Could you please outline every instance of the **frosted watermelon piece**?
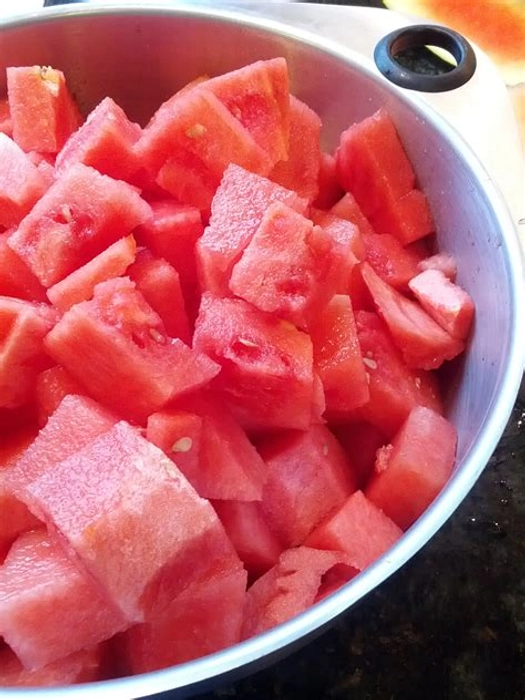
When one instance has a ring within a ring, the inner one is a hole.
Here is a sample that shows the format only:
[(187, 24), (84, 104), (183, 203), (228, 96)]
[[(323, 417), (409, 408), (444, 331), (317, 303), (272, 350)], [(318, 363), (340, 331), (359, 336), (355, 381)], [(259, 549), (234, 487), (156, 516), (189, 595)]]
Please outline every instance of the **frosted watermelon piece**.
[[(50, 539), (45, 529), (24, 533), (12, 546), (1, 569), (0, 586), (0, 634), (15, 652), (25, 668), (31, 670), (40, 668), (107, 639), (130, 626), (124, 616), (103, 597), (93, 581), (70, 560), (59, 544)], [(67, 634), (63, 633), (67, 624)]]
[(132, 186), (99, 173), (94, 169), (79, 163), (69, 168), (47, 191), (23, 220), (16, 231), (10, 236), (8, 243), (22, 258), (45, 287), (55, 284), (120, 238), (129, 234), (132, 229), (150, 217), (151, 209)]
[(44, 302), (47, 301), (46, 290), (18, 254), (11, 249), (7, 242), (12, 230), (4, 233), (0, 233), (0, 295), (5, 296), (9, 296), (30, 301)]
[(178, 272), (169, 262), (161, 258), (156, 258), (146, 250), (141, 250), (138, 255), (136, 261), (129, 267), (128, 274), (146, 301), (162, 320), (167, 335), (173, 338), (180, 338), (186, 345), (191, 345), (191, 333), (185, 301)]
[(444, 487), (453, 469), (456, 455), (457, 437), (456, 428), (445, 418), (429, 408), (418, 406), (413, 409), (391, 443), (378, 451), (374, 472), (365, 489), (365, 494), (377, 507), (381, 509), (402, 529), (407, 529), (427, 508)]
[(4, 688), (19, 687), (41, 687), (64, 686), (101, 680), (101, 665), (103, 658), (100, 645), (77, 652), (66, 658), (57, 661), (44, 667), (30, 671), (25, 669), (15, 654), (7, 646), (0, 649), (0, 687)]
[(75, 304), (91, 299), (96, 284), (124, 274), (135, 258), (137, 247), (133, 236), (129, 235), (125, 238), (118, 240), (85, 264), (72, 272), (66, 277), (47, 289), (47, 296), (50, 302), (61, 311), (66, 311)]
[(14, 494), (20, 495), (28, 484), (50, 469), (57, 463), (73, 454), (93, 439), (110, 428), (117, 420), (111, 413), (87, 397), (72, 395), (68, 395), (61, 402), (58, 407), (18, 461), (7, 472), (7, 483)]
[(2, 165), (0, 172), (0, 226), (8, 227), (17, 225), (46, 190), (46, 181), (39, 171), (20, 147), (8, 136), (0, 132), (0, 161)]
[[(65, 460), (56, 464), (26, 487), (24, 498), (34, 512), (40, 513), (50, 526), (57, 531), (96, 581), (109, 600), (132, 622), (142, 622), (153, 607), (161, 609), (179, 593), (217, 564), (237, 557), (210, 503), (200, 498), (171, 460), (126, 422), (120, 422)], [(127, 544), (125, 557), (122, 551), (123, 541)]]
[(358, 571), (362, 571), (388, 550), (402, 536), (403, 532), (385, 513), (368, 499), (360, 489), (350, 496), (338, 510), (315, 528), (305, 541), (306, 546), (324, 550), (333, 550), (342, 552), (346, 554), (348, 564)]
[(224, 649), (240, 641), (246, 590), (247, 573), (237, 559), (230, 564), (218, 566), (177, 595), (167, 606), (150, 614), (145, 622), (134, 626), (123, 635), (119, 642), (124, 647), (125, 661), (131, 673), (142, 673), (186, 662)]
[(48, 419), (56, 410), (64, 398), (70, 394), (82, 394), (83, 390), (80, 384), (62, 367), (58, 365), (54, 365), (40, 373), (36, 378), (35, 389), (35, 400), (38, 424), (42, 427), (45, 425)]
[(161, 319), (146, 302), (129, 278), (117, 278), (96, 285), (93, 300), (75, 305), (63, 316), (46, 338), (46, 347), (51, 357), (68, 371), (72, 377), (82, 385), (87, 393), (122, 416), (143, 423), (147, 416), (178, 396), (206, 385), (219, 371), (219, 366), (199, 351), (191, 349), (179, 339), (167, 336)]
[(308, 609), (322, 594), (322, 580), (334, 570), (345, 566), (346, 557), (342, 552), (324, 551), (307, 547), (298, 547), (283, 551), (276, 565), (255, 582), (247, 591), (242, 634), (243, 639), (254, 636), (282, 623)]
[(283, 57), (273, 59), (256, 62), (203, 82), (200, 86), (212, 92), (243, 125), (262, 149), (268, 154), (273, 164), (288, 157), (290, 122), (289, 81), (287, 65)]
[(252, 580), (255, 580), (276, 564), (283, 549), (282, 544), (270, 527), (261, 503), (256, 501), (215, 500), (213, 505), (239, 557), (242, 561)]
[(0, 297), (0, 408), (17, 408), (30, 400), (37, 374), (51, 364), (44, 347), (44, 338), (57, 321), (57, 312), (48, 306), (8, 297)]
[(292, 191), (284, 188), (256, 174), (231, 164), (225, 171), (220, 185), (213, 198), (210, 222), (197, 244), (197, 262), (202, 288), (215, 294), (226, 296), (230, 295), (228, 284), (233, 267), (256, 231), (268, 206), (275, 201), (280, 201), (302, 214), (306, 214), (307, 202)]
[(359, 409), (360, 416), (377, 427), (388, 438), (392, 437), (399, 429), (414, 406), (422, 405), (431, 408), (439, 413), (444, 412), (437, 379), (431, 372), (423, 370), (410, 370), (406, 365), (399, 351), (393, 342), (385, 324), (375, 313), (360, 311), (355, 314), (359, 341), (369, 377), (370, 400)]
[(313, 343), (314, 365), (323, 385), (326, 404), (327, 417), (331, 420), (340, 420), (351, 415), (353, 410), (367, 402), (370, 396), (366, 368), (361, 352), (355, 319), (350, 298), (346, 295), (335, 295), (317, 318), (311, 329), (310, 335)]
[(321, 164), (321, 150), (320, 145), (321, 119), (311, 108), (294, 96), (290, 94), (290, 126), (288, 155), (278, 162), (268, 176), (273, 181), (295, 192), (311, 202), (317, 197), (319, 190), (319, 176)]
[(65, 77), (62, 71), (49, 67), (39, 66), (6, 68), (8, 98), (13, 127), (13, 138), (24, 151), (35, 151), (54, 154), (58, 152), (68, 138), (82, 124), (82, 117), (68, 89)]
[(426, 270), (438, 270), (451, 281), (455, 283), (457, 274), (457, 264), (455, 259), (452, 255), (445, 253), (437, 253), (424, 258), (418, 263), (419, 272), (423, 272)]
[(119, 180), (127, 180), (139, 169), (139, 162), (133, 150), (133, 146), (138, 140), (142, 132), (141, 126), (130, 121), (122, 108), (110, 97), (105, 97), (92, 111), (87, 117), (85, 121), (69, 138), (57, 155), (55, 165), (58, 176), (74, 163), (81, 162), (96, 169), (100, 172)]
[(332, 207), (330, 211), (334, 214), (355, 224), (363, 235), (375, 233), (374, 229), (364, 214), (352, 193), (346, 192)]
[[(175, 407), (202, 417), (198, 463), (186, 464), (185, 475), (200, 495), (207, 498), (246, 501), (261, 500), (266, 476), (265, 464), (245, 433), (222, 400), (210, 392), (204, 392), (199, 396), (191, 396), (177, 400)], [(172, 451), (171, 456), (177, 464), (177, 453)]]
[(28, 531), (42, 526), (41, 521), (32, 514), (24, 503), (15, 497), (5, 485), (5, 469), (0, 469), (0, 564), (2, 563), (10, 548), (19, 535)]
[(206, 354), (221, 366), (221, 371), (212, 384), (224, 397), (243, 428), (250, 430), (281, 428), (296, 428), (302, 431), (309, 426), (312, 418), (314, 397), (313, 351), (310, 337), (292, 325), (257, 309), (243, 300), (217, 297), (205, 293), (202, 299), (199, 315), (196, 322), (193, 341), (195, 349)]
[(289, 431), (262, 439), (257, 447), (267, 466), (267, 479), (264, 487), (262, 505), (269, 524), (285, 547), (300, 545), (322, 519), (338, 508), (357, 487), (356, 478), (351, 465), (343, 449), (329, 429), (323, 425), (313, 425), (306, 431)]
[(290, 207), (278, 201), (269, 205), (261, 220), (260, 224), (245, 248), (239, 260), (232, 269), (229, 287), (233, 294), (249, 302), (261, 310), (275, 315), (307, 330), (335, 292), (339, 281), (339, 268), (338, 261), (333, 254), (333, 242), (331, 236)]

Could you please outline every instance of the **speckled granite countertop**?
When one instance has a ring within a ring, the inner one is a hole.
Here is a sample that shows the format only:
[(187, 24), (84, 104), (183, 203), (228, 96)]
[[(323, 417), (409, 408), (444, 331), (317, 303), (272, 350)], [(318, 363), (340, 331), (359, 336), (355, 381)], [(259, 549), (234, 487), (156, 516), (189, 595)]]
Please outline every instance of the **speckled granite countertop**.
[(479, 481), (453, 516), (422, 551), (391, 578), (338, 620), (328, 632), (288, 658), (248, 678), (210, 693), (198, 696), (199, 700), (277, 700), (525, 700), (525, 402), (518, 401), (500, 444)]

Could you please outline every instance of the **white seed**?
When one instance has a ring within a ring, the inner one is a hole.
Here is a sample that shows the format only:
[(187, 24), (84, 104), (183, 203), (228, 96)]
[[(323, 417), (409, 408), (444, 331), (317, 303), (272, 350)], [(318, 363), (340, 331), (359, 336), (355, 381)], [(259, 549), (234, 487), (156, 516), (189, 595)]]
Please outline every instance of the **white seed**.
[(363, 359), (363, 363), (369, 368), (373, 370), (373, 369), (377, 369), (377, 365), (376, 361), (368, 357), (364, 357)]
[(188, 138), (195, 139), (202, 137), (206, 133), (206, 129), (203, 124), (197, 123), (187, 129), (185, 133)]
[(178, 453), (185, 453), (192, 449), (193, 442), (190, 437), (182, 437), (174, 443), (172, 447), (172, 451)]
[(258, 347), (257, 343), (254, 342), (246, 338), (240, 337), (239, 339), (239, 343), (240, 343), (246, 347), (251, 348), (256, 348)]
[(165, 344), (166, 340), (165, 336), (156, 329), (151, 327), (149, 332), (152, 339), (156, 342), (160, 344)]

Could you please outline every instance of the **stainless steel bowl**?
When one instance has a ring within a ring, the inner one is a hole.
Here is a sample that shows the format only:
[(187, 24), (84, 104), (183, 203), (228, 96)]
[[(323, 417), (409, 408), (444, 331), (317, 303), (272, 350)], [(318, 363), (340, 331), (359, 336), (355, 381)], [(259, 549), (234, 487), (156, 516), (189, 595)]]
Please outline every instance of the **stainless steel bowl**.
[(439, 498), (387, 554), (343, 588), (298, 617), (266, 633), (217, 654), (154, 673), (95, 684), (56, 689), (0, 690), (0, 696), (33, 699), (130, 698), (176, 689), (180, 698), (225, 681), (227, 676), (245, 674), (263, 666), (304, 643), (397, 570), (425, 544), (459, 505), (483, 470), (504, 429), (517, 394), (524, 367), (525, 341), (523, 271), (517, 235), (506, 207), (484, 168), (458, 135), (417, 97), (404, 92), (382, 79), (362, 57), (324, 40), (275, 23), (220, 11), (159, 7), (100, 7), (78, 6), (52, 9), (42, 14), (0, 24), (0, 66), (46, 64), (63, 69), (85, 111), (106, 95), (112, 95), (135, 120), (145, 123), (157, 105), (185, 83), (201, 73), (217, 74), (261, 58), (285, 56), (290, 67), (292, 91), (321, 114), (324, 124), (324, 146), (333, 147), (339, 134), (351, 121), (363, 118), (384, 105), (394, 119), (435, 216), (439, 249), (453, 253), (457, 260), (460, 280), (474, 299), (477, 311), (474, 333), (467, 356), (451, 381), (448, 400), (449, 414), (459, 430), (458, 460), (456, 470)]

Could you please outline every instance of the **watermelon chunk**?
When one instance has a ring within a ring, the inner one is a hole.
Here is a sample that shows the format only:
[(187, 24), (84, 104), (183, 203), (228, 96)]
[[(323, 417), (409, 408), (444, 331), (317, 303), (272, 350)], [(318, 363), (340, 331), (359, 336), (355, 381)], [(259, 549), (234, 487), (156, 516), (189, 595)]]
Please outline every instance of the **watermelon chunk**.
[(44, 347), (44, 338), (57, 320), (57, 313), (48, 306), (8, 297), (0, 297), (0, 408), (17, 408), (30, 400), (37, 374), (51, 364)]
[[(31, 670), (41, 668), (82, 649), (91, 647), (125, 629), (130, 625), (120, 612), (112, 607), (89, 578), (76, 567), (58, 544), (51, 540), (44, 529), (23, 534), (12, 546), (1, 570), (0, 585), (0, 633), (21, 660), (25, 668)], [(56, 620), (68, 621), (68, 633), (64, 634), (64, 627)]]
[(28, 484), (53, 467), (55, 463), (63, 460), (76, 452), (93, 439), (110, 428), (117, 420), (111, 413), (87, 397), (72, 395), (67, 395), (60, 403), (45, 425), (21, 457), (7, 472), (7, 483), (12, 492), (19, 495)]
[(143, 250), (138, 253), (137, 259), (130, 267), (128, 271), (129, 276), (143, 296), (145, 300), (158, 315), (162, 319), (167, 335), (173, 338), (179, 338), (185, 343), (189, 345), (191, 341), (190, 326), (179, 275), (176, 269), (166, 260), (152, 256), (147, 250)]
[(80, 162), (116, 179), (129, 181), (130, 177), (139, 169), (139, 163), (132, 147), (138, 140), (142, 132), (140, 126), (130, 121), (120, 106), (110, 97), (105, 97), (92, 111), (87, 117), (85, 122), (70, 136), (56, 157), (55, 165), (58, 176), (73, 164)]
[(35, 151), (56, 154), (70, 136), (82, 123), (82, 117), (68, 89), (63, 72), (50, 67), (38, 66), (8, 67), (6, 71), (8, 98), (13, 127), (13, 138), (24, 151)]
[(204, 353), (221, 366), (221, 371), (213, 383), (214, 388), (221, 392), (244, 429), (253, 430), (277, 428), (295, 428), (302, 430), (308, 428), (312, 419), (314, 394), (313, 351), (310, 337), (292, 325), (257, 309), (241, 299), (218, 298), (206, 293), (202, 299), (199, 315), (196, 322), (193, 343), (196, 350)]
[(0, 172), (0, 226), (8, 227), (17, 225), (46, 190), (46, 181), (36, 166), (18, 145), (5, 134), (0, 132), (0, 161), (2, 165)]
[(334, 256), (331, 236), (297, 212), (281, 202), (274, 202), (266, 210), (259, 226), (232, 270), (229, 285), (231, 292), (262, 310), (289, 321), (301, 328), (309, 328), (336, 290), (339, 280), (337, 260)]
[[(200, 475), (200, 458), (203, 422), (202, 416), (184, 410), (170, 409), (153, 413), (147, 418), (146, 435), (147, 439), (161, 449), (169, 457), (174, 460), (178, 467), (191, 482), (193, 475)], [(194, 487), (198, 490), (196, 483), (193, 483)]]
[(430, 370), (438, 368), (446, 360), (451, 360), (462, 352), (465, 346), (463, 341), (452, 336), (446, 331), (423, 309), (421, 305), (409, 299), (382, 280), (365, 261), (361, 268), (361, 272), (379, 313), (386, 323), (395, 343), (401, 351), (404, 359), (408, 367)]
[(12, 138), (13, 130), (12, 121), (9, 106), (9, 102), (7, 97), (3, 97), (5, 98), (0, 98), (0, 133), (3, 133)]
[(332, 430), (347, 454), (357, 478), (358, 488), (363, 488), (371, 475), (374, 468), (377, 450), (388, 442), (383, 432), (376, 426), (364, 420), (352, 420), (352, 422), (333, 426)]
[(23, 220), (8, 240), (8, 244), (18, 253), (45, 287), (51, 286), (88, 261), (150, 217), (151, 211), (149, 206), (130, 185), (101, 174), (92, 168), (79, 163), (69, 168), (47, 191)]
[(238, 555), (242, 561), (252, 580), (255, 580), (276, 564), (283, 549), (282, 544), (270, 527), (261, 503), (257, 501), (247, 501), (217, 500), (212, 503)]
[(31, 671), (25, 670), (19, 659), (7, 646), (0, 649), (0, 684), (1, 688), (22, 687), (41, 687), (64, 686), (101, 680), (101, 665), (102, 659), (101, 646), (98, 645), (89, 649), (77, 652), (66, 658), (60, 660), (41, 668)]
[(295, 192), (309, 201), (313, 201), (318, 196), (319, 188), (318, 182), (321, 164), (321, 151), (320, 144), (321, 120), (317, 114), (303, 102), (290, 94), (290, 118), (289, 147), (287, 156), (278, 162), (268, 176), (273, 181)]
[(14, 252), (8, 244), (8, 239), (12, 231), (7, 231), (4, 233), (0, 233), (0, 295), (5, 296), (9, 296), (30, 301), (44, 302), (47, 301), (46, 290), (18, 254)]
[(321, 151), (321, 157), (318, 178), (318, 193), (312, 204), (315, 207), (322, 210), (328, 210), (338, 202), (345, 194), (338, 180), (336, 162), (335, 158), (332, 154)]
[(175, 397), (206, 385), (220, 370), (218, 365), (200, 352), (185, 345), (179, 338), (168, 338), (160, 318), (146, 302), (129, 278), (117, 278), (96, 285), (93, 300), (75, 305), (63, 316), (46, 338), (46, 348), (55, 362), (62, 365), (85, 389), (88, 394), (124, 417), (143, 423), (149, 414), (159, 409)]
[(415, 406), (421, 405), (431, 408), (439, 413), (444, 412), (437, 379), (431, 372), (423, 370), (412, 370), (407, 367), (399, 351), (393, 342), (385, 323), (374, 313), (359, 310), (356, 315), (357, 332), (369, 379), (370, 400), (357, 410), (360, 417), (373, 424), (389, 438), (395, 434)]
[(215, 95), (240, 122), (256, 142), (269, 156), (272, 164), (287, 158), (288, 152), (290, 125), (289, 83), (287, 63), (283, 57), (255, 62), (206, 81), (200, 85)]
[(406, 529), (422, 514), (443, 488), (451, 474), (455, 460), (457, 440), (457, 432), (454, 426), (444, 417), (425, 407), (416, 407), (410, 413), (405, 422), (390, 444), (380, 449), (377, 456), (374, 472), (365, 490), (366, 496), (401, 528)]
[(26, 505), (14, 496), (5, 485), (7, 469), (0, 469), (0, 564), (3, 562), (11, 546), (18, 536), (28, 531), (42, 526), (41, 521), (29, 511)]
[(251, 637), (284, 622), (309, 608), (322, 593), (323, 578), (330, 574), (333, 569), (345, 565), (346, 558), (342, 552), (324, 551), (307, 547), (299, 547), (286, 550), (282, 553), (277, 564), (254, 583), (247, 591), (242, 634), (243, 639)]
[(356, 408), (366, 403), (370, 396), (366, 368), (362, 357), (352, 305), (349, 297), (344, 295), (335, 295), (319, 316), (313, 325), (310, 334), (313, 344), (314, 366), (323, 384), (327, 415), (331, 420), (349, 417)]
[(300, 545), (322, 519), (338, 508), (357, 487), (356, 479), (344, 450), (327, 427), (322, 425), (313, 425), (306, 431), (289, 431), (265, 438), (257, 446), (267, 466), (267, 479), (264, 487), (262, 506), (270, 526), (286, 547)]
[(58, 365), (54, 365), (40, 373), (36, 378), (35, 389), (35, 400), (37, 411), (37, 417), (39, 425), (43, 427), (46, 423), (48, 419), (56, 410), (64, 398), (70, 394), (82, 394), (83, 390), (79, 383), (62, 367)]
[[(142, 622), (151, 609), (165, 607), (175, 595), (216, 565), (237, 557), (210, 503), (200, 498), (171, 460), (126, 422), (120, 422), (68, 458), (55, 464), (26, 487), (23, 497), (33, 512), (40, 514), (50, 527), (57, 530), (107, 597), (130, 622)], [(126, 548), (126, 555), (122, 556), (123, 542)]]
[(306, 214), (307, 202), (292, 191), (284, 188), (256, 174), (231, 164), (226, 170), (213, 199), (210, 222), (197, 244), (197, 262), (202, 288), (215, 294), (226, 296), (230, 295), (228, 284), (233, 267), (256, 231), (269, 205), (275, 201), (281, 202), (302, 214)]
[(332, 207), (330, 211), (337, 216), (347, 220), (356, 225), (361, 233), (363, 235), (376, 233), (351, 192), (346, 192)]
[(350, 496), (340, 508), (327, 519), (315, 528), (305, 541), (305, 546), (311, 547), (323, 550), (332, 550), (344, 552), (347, 558), (347, 563), (359, 572), (364, 570), (390, 548), (403, 534), (402, 530), (386, 515), (364, 495), (362, 491), (358, 490)]
[(115, 242), (105, 250), (52, 286), (47, 291), (47, 295), (52, 304), (61, 311), (66, 311), (75, 304), (92, 298), (95, 286), (100, 282), (123, 275), (135, 259), (136, 251), (136, 244), (134, 238), (130, 235)]
[(125, 662), (131, 673), (142, 673), (181, 663), (213, 653), (239, 642), (243, 617), (247, 574), (237, 559), (235, 564), (218, 566), (177, 595), (167, 606), (150, 614), (145, 622), (134, 626), (123, 635), (124, 640), (118, 643), (124, 646)]
[(443, 271), (429, 269), (418, 274), (410, 280), (409, 287), (424, 309), (445, 331), (455, 338), (464, 340), (469, 334), (474, 314), (474, 304), (468, 293), (445, 276)]

